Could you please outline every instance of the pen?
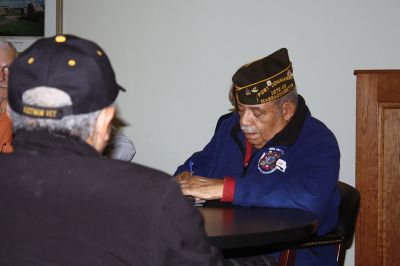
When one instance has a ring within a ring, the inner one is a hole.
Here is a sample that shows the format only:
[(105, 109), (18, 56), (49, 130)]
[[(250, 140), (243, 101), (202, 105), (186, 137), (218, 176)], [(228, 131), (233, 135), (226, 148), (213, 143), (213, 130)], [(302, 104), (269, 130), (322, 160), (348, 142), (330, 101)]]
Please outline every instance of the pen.
[(189, 171), (193, 176), (193, 163), (194, 165), (193, 161), (189, 161)]

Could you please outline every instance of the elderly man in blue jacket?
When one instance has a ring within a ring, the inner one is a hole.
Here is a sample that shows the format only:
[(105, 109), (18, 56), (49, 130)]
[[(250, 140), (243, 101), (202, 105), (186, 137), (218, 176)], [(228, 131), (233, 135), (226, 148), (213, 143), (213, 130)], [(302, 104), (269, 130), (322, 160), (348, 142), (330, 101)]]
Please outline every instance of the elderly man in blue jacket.
[[(338, 220), (338, 207), (340, 200), (340, 194), (336, 185), (338, 178), (340, 163), (340, 152), (335, 136), (323, 123), (312, 116), (303, 98), (297, 92), (293, 76), (292, 64), (289, 59), (287, 49), (283, 48), (268, 56), (243, 66), (233, 76), (236, 111), (220, 118), (215, 134), (202, 151), (193, 154), (183, 165), (179, 166), (175, 174), (184, 194), (207, 200), (217, 199), (237, 205), (285, 208), (297, 208), (310, 211), (317, 215), (319, 222), (318, 234), (323, 234), (333, 230)], [(297, 250), (296, 265), (336, 265), (335, 252), (334, 247), (327, 247)]]

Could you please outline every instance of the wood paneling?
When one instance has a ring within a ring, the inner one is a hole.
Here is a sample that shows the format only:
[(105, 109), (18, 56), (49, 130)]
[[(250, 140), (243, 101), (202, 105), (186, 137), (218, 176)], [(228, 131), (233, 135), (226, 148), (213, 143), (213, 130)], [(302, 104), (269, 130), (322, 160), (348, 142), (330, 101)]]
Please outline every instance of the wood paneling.
[(378, 197), (379, 201), (378, 212), (378, 247), (383, 261), (382, 265), (400, 265), (400, 257), (399, 246), (400, 232), (399, 228), (400, 216), (400, 169), (399, 165), (400, 159), (400, 104), (392, 105), (380, 104), (380, 120), (379, 148), (378, 146), (379, 154), (378, 162), (379, 166), (379, 186)]
[(354, 71), (357, 77), (356, 130), (356, 186), (361, 194), (361, 205), (356, 230), (356, 265), (400, 265), (400, 255), (399, 249), (400, 232), (399, 228), (400, 222), (400, 112), (400, 70), (365, 70), (363, 71)]

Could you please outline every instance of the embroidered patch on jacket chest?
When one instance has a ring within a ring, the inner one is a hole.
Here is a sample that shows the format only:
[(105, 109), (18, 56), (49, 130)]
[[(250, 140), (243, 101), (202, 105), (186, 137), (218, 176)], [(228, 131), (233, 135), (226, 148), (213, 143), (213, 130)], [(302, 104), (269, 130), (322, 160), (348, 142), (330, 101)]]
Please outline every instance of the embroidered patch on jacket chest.
[(270, 147), (268, 152), (264, 152), (260, 158), (258, 162), (258, 169), (261, 173), (265, 174), (269, 174), (273, 172), (278, 169), (279, 170), (283, 172), (285, 172), (286, 168), (286, 162), (280, 158), (284, 155), (284, 151), (278, 148)]

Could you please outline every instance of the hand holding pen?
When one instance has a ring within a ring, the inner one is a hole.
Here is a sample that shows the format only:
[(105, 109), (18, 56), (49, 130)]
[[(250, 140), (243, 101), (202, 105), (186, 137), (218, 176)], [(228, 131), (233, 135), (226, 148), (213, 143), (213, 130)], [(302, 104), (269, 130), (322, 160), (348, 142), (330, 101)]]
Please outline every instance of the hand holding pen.
[[(193, 198), (193, 202), (194, 206), (199, 207), (203, 207), (206, 201), (206, 200), (194, 197)], [(190, 160), (189, 163), (189, 171), (193, 177), (194, 170), (193, 169), (194, 162)]]

